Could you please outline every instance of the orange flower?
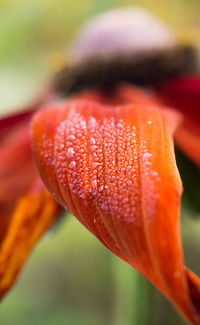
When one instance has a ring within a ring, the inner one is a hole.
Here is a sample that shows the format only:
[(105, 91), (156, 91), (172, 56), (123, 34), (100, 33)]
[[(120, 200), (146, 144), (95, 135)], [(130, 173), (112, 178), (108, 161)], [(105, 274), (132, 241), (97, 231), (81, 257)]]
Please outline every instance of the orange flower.
[[(184, 151), (199, 167), (200, 161), (199, 105), (200, 93), (200, 77), (186, 77), (177, 79), (172, 77), (188, 72), (186, 67), (188, 48), (176, 46), (174, 37), (164, 26), (142, 11), (137, 10), (131, 13), (127, 12), (121, 19), (118, 11), (113, 14), (118, 24), (111, 22), (112, 38), (107, 30), (110, 17), (106, 13), (105, 24), (100, 24), (98, 19), (94, 32), (89, 24), (89, 37), (86, 28), (83, 39), (74, 45), (78, 54), (83, 53), (83, 58), (88, 60), (85, 66), (81, 60), (70, 69), (65, 71), (64, 75), (70, 76), (57, 90), (77, 90), (82, 85), (89, 89), (63, 100), (44, 105), (35, 115), (32, 121), (32, 143), (35, 158), (39, 172), (48, 190), (42, 184), (32, 158), (30, 132), (29, 127), (33, 112), (9, 118), (0, 122), (0, 179), (1, 183), (0, 194), (1, 217), (0, 222), (0, 298), (9, 289), (35, 242), (59, 215), (61, 206), (68, 210), (111, 251), (141, 272), (170, 299), (190, 322), (196, 325), (200, 324), (200, 279), (184, 265), (179, 225), (180, 205), (182, 185), (175, 159), (173, 137)], [(149, 90), (120, 82), (125, 80), (137, 84), (146, 82)], [(168, 65), (172, 52), (177, 61), (177, 65)], [(135, 34), (127, 35), (127, 26), (134, 29)], [(133, 51), (131, 59), (124, 46)], [(153, 42), (146, 42), (147, 33)], [(115, 49), (122, 51), (112, 57)], [(119, 22), (121, 37), (118, 41)], [(105, 52), (100, 53), (105, 42)], [(192, 62), (190, 72), (195, 68)], [(141, 48), (146, 55), (141, 56)], [(95, 56), (91, 60), (90, 51)], [(96, 91), (90, 88), (95, 85)], [(110, 54), (105, 59), (105, 53)], [(136, 20), (132, 20), (132, 13)], [(193, 59), (193, 52), (189, 52)], [(90, 73), (90, 66), (94, 68)]]

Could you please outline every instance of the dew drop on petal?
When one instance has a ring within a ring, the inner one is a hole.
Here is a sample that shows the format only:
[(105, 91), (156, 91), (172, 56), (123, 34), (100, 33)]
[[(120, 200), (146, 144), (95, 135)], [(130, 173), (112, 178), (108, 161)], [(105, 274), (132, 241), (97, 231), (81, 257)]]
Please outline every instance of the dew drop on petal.
[(66, 155), (68, 160), (69, 158), (69, 160), (73, 158), (74, 154), (75, 153), (73, 148), (71, 147), (67, 149), (67, 154)]

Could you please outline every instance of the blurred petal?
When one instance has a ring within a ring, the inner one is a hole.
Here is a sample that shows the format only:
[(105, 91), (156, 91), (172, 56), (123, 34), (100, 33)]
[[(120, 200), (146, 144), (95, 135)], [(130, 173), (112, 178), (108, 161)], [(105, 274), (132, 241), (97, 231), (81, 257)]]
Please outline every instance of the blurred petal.
[(18, 199), (17, 203), (10, 216), (10, 222), (5, 235), (1, 241), (0, 250), (0, 299), (7, 292), (15, 280), (29, 253), (38, 239), (51, 225), (58, 215), (59, 211), (58, 205), (52, 197), (44, 187), (39, 178), (30, 188), (27, 192)]
[(59, 214), (58, 204), (54, 200), (47, 192), (41, 182), (33, 160), (30, 135), (30, 119), (32, 114), (27, 113), (23, 113), (15, 117), (11, 117), (0, 121), (0, 298), (5, 293), (12, 284), (32, 247), (38, 238)]
[(193, 273), (185, 269), (183, 259), (179, 228), (179, 221), (180, 199), (182, 191), (181, 181), (176, 167), (172, 135), (180, 120), (180, 116), (174, 112), (138, 103), (141, 92), (134, 91), (136, 100), (130, 100), (134, 104), (127, 105), (128, 97), (121, 96), (116, 99), (97, 92), (85, 94), (82, 98), (66, 101), (62, 103), (48, 106), (36, 115), (33, 122), (33, 138), (36, 161), (41, 175), (47, 187), (58, 202), (73, 213), (85, 227), (95, 235), (104, 245), (121, 258), (136, 268), (155, 284), (182, 312), (193, 324), (200, 324), (200, 319), (195, 308), (200, 289), (199, 280), (194, 279)]
[(7, 131), (1, 134), (0, 141), (0, 209), (1, 213), (0, 224), (0, 242), (6, 231), (6, 229), (9, 223), (12, 212), (18, 199), (29, 187), (34, 181), (36, 177), (39, 177), (33, 161), (32, 154), (30, 139), (30, 134), (29, 125), (30, 121), (29, 119), (8, 128)]
[(85, 99), (93, 102), (97, 102), (104, 105), (121, 105), (133, 103), (141, 105), (161, 105), (162, 103), (158, 96), (153, 92), (151, 90), (134, 86), (134, 87), (127, 83), (121, 83), (113, 89), (111, 93), (109, 91), (107, 92), (97, 90), (89, 91), (85, 91), (77, 94), (73, 97), (70, 98), (79, 99)]
[(182, 204), (183, 210), (185, 207), (188, 211), (189, 208), (189, 213), (190, 217), (195, 217), (193, 216), (199, 217), (200, 215), (200, 199), (199, 201), (200, 195), (200, 169), (198, 165), (196, 164), (177, 147), (175, 149), (176, 161), (178, 168), (183, 184), (184, 191), (183, 193), (182, 200)]
[(176, 109), (181, 112), (184, 116), (184, 122), (177, 130), (175, 134), (175, 138), (177, 143), (186, 154), (190, 156), (193, 160), (195, 162), (200, 166), (200, 76), (194, 76), (190, 77), (185, 77), (177, 78), (173, 80), (165, 82), (158, 87), (157, 91), (164, 104)]

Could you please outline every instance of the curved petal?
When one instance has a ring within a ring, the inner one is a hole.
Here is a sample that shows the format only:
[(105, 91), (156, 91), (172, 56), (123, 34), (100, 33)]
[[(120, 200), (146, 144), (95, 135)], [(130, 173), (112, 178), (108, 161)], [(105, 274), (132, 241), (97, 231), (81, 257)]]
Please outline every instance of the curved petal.
[(44, 187), (39, 178), (38, 178), (36, 182), (31, 185), (30, 189), (19, 198), (10, 216), (10, 222), (5, 235), (1, 242), (0, 249), (0, 297), (1, 299), (4, 295), (13, 284), (28, 255), (35, 244), (42, 234), (50, 227), (57, 217), (60, 211), (60, 209), (55, 201)]
[(72, 212), (86, 228), (90, 231), (107, 247), (114, 253), (140, 271), (151, 281), (171, 300), (193, 324), (200, 324), (200, 319), (196, 307), (195, 301), (200, 298), (198, 293), (200, 288), (199, 282), (190, 271), (185, 270), (179, 229), (179, 212), (182, 187), (175, 161), (172, 134), (180, 119), (179, 115), (174, 112), (138, 103), (141, 92), (135, 89), (136, 103), (128, 105), (125, 97), (115, 100), (97, 92), (85, 95), (78, 99), (72, 99), (59, 104), (48, 106), (36, 114), (33, 123), (33, 139), (36, 161), (41, 175), (47, 187), (57, 200), (64, 207)]
[(5, 120), (0, 120), (0, 299), (13, 283), (28, 254), (39, 237), (58, 215), (60, 209), (57, 203), (47, 192), (41, 182), (33, 160), (30, 135), (30, 119), (31, 115), (23, 113), (20, 117), (15, 119), (11, 117)]
[(161, 84), (157, 89), (158, 94), (160, 98), (164, 103), (166, 105), (173, 107), (181, 112), (184, 116), (184, 122), (177, 130), (175, 134), (175, 138), (178, 144), (186, 154), (190, 156), (193, 160), (195, 162), (200, 166), (200, 76), (192, 76), (190, 77), (182, 77), (167, 81)]

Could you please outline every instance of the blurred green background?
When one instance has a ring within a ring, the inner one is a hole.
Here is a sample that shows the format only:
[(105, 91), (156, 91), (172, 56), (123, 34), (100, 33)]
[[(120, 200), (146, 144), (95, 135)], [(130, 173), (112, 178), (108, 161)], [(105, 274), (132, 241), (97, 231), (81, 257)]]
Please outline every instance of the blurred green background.
[(1, 98), (0, 105), (0, 110), (3, 115), (10, 110), (17, 109), (26, 103), (29, 103), (36, 94), (41, 91), (43, 85), (48, 82), (49, 75), (58, 67), (69, 39), (74, 35), (79, 27), (88, 17), (114, 7), (135, 5), (144, 7), (165, 21), (180, 35), (185, 37), (194, 38), (196, 43), (200, 43), (198, 30), (200, 26), (199, 13), (200, 15), (200, 4), (199, 0), (134, 0), (75, 0), (71, 1), (67, 0), (26, 0), (22, 1), (10, 0), (0, 0), (0, 94)]
[[(182, 325), (187, 323), (177, 313), (168, 301), (163, 297), (143, 279), (139, 278), (137, 273), (132, 271), (131, 267), (113, 256), (75, 220), (73, 216), (68, 216), (56, 227), (49, 232), (40, 242), (29, 259), (14, 288), (6, 297), (0, 305), (0, 325), (7, 325), (79, 325), (129, 325)], [(12, 1), (0, 1), (0, 114), (5, 115), (17, 110), (29, 103), (44, 89), (51, 75), (59, 66), (68, 41), (87, 18), (108, 9), (121, 6), (139, 5), (151, 11), (170, 25), (180, 36), (200, 44), (200, 0), (140, 0), (136, 1), (98, 0), (53, 0)], [(198, 244), (200, 226), (198, 221), (185, 214), (182, 225), (186, 258), (186, 262), (199, 274), (197, 255), (200, 256), (200, 248)], [(141, 296), (142, 286), (148, 290), (149, 294), (147, 301)], [(134, 324), (130, 321), (139, 309), (141, 317)], [(147, 308), (148, 319), (144, 319), (142, 315)], [(138, 277), (138, 288), (132, 285)]]

